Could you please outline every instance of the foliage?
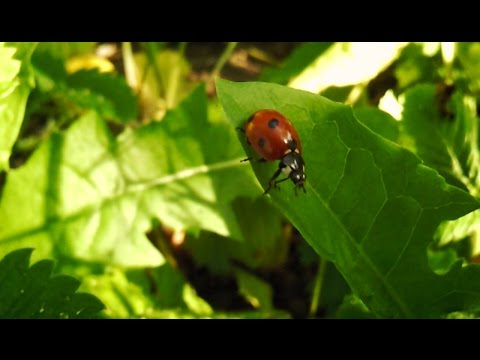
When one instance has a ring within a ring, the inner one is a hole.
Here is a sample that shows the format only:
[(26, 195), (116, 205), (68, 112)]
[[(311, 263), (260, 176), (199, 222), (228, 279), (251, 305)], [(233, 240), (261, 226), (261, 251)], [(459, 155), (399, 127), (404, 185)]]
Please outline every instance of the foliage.
[[(468, 318), (478, 316), (480, 296), (480, 241), (478, 116), (479, 80), (478, 43), (301, 43), (281, 59), (269, 52), (269, 44), (148, 43), (0, 43), (0, 258), (0, 316), (6, 318), (60, 317), (155, 318), (326, 318), (419, 317)], [(259, 108), (273, 108), (285, 114), (299, 131), (307, 173), (307, 193), (296, 196), (289, 180), (265, 197), (261, 194), (278, 163), (240, 162), (254, 152), (237, 129)], [(214, 52), (225, 45), (224, 54)], [(36, 263), (29, 267), (30, 255)]]
[(85, 293), (77, 293), (80, 282), (71, 276), (59, 275), (52, 277), (53, 261), (49, 260), (42, 260), (29, 267), (29, 261), (33, 249), (20, 249), (7, 254), (0, 262), (0, 310), (0, 318), (56, 318), (60, 319), (89, 318), (95, 317), (105, 307), (95, 296)]

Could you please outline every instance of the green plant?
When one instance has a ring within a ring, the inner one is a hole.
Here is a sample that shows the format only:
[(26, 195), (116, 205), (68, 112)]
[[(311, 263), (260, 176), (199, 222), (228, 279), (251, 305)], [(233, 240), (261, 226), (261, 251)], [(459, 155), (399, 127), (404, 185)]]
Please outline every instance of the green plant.
[[(269, 45), (162, 43), (54, 43), (30, 44), (0, 43), (0, 258), (0, 317), (110, 317), (218, 318), (325, 317), (335, 318), (476, 317), (479, 311), (479, 212), (478, 83), (477, 44), (427, 43), (301, 43), (280, 60), (269, 54)], [(300, 133), (306, 163), (307, 193), (295, 196), (292, 182), (286, 182), (266, 196), (261, 195), (278, 164), (239, 162), (253, 151), (235, 129), (260, 108), (273, 108), (285, 114)], [(52, 294), (28, 305), (23, 299), (40, 294)], [(242, 69), (254, 82), (238, 82)], [(109, 60), (98, 54), (114, 50)], [(31, 253), (35, 264), (28, 268)]]

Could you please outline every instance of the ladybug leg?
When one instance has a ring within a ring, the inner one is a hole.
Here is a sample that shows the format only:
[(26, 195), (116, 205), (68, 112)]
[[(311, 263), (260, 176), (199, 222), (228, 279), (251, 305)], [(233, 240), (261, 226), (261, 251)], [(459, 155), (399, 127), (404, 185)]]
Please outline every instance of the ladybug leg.
[(241, 132), (244, 133), (245, 133), (245, 129), (244, 129), (240, 127), (236, 127), (236, 130)]
[[(282, 168), (278, 168), (269, 181), (269, 185), (267, 189), (264, 191), (263, 195), (266, 195), (272, 188), (273, 187), (277, 187), (277, 181), (274, 180), (281, 174), (282, 170)], [(279, 182), (283, 181), (284, 180), (280, 180)]]
[(249, 157), (240, 161), (241, 162), (251, 161), (254, 160), (258, 162), (266, 162), (267, 160), (263, 158), (255, 159), (253, 157)]

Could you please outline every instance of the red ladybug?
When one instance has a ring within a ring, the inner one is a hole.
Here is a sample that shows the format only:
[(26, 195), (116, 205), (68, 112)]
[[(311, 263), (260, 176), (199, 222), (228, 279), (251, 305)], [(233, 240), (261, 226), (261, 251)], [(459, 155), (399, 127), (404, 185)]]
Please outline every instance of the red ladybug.
[[(295, 185), (295, 193), (300, 187), (306, 192), (304, 185), (306, 179), (304, 162), (301, 155), (302, 149), (300, 140), (298, 134), (292, 124), (280, 113), (274, 110), (263, 109), (256, 112), (249, 118), (245, 125), (244, 129), (239, 129), (246, 133), (247, 141), (261, 157), (258, 161), (267, 161), (280, 160), (279, 167), (270, 180), (269, 185), (264, 194), (268, 193), (272, 187), (277, 187), (277, 184), (286, 180), (291, 179)], [(275, 180), (282, 172), (288, 177), (280, 180)], [(248, 158), (242, 161), (252, 160), (252, 158)]]

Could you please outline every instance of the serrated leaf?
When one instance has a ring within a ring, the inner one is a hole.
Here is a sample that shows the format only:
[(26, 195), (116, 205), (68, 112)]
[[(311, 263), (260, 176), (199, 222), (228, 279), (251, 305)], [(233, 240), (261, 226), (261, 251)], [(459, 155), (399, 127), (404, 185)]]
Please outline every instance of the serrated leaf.
[(14, 44), (8, 45), (0, 42), (0, 171), (5, 170), (9, 170), (9, 160), (13, 144), (15, 143), (23, 120), (27, 99), (31, 89), (34, 85), (30, 70), (30, 57), (36, 45), (35, 43), (25, 43), (15, 46)]
[(231, 203), (237, 196), (252, 196), (260, 192), (257, 181), (248, 166), (241, 162), (243, 152), (236, 139), (235, 131), (225, 123), (210, 124), (207, 119), (206, 98), (203, 87), (198, 87), (177, 109), (169, 112), (161, 123), (154, 123), (135, 130), (128, 130), (117, 139), (113, 138), (104, 121), (94, 113), (87, 114), (74, 123), (65, 134), (55, 134), (37, 149), (25, 165), (11, 172), (7, 179), (0, 205), (0, 255), (23, 246), (37, 247), (37, 257), (59, 255), (110, 264), (129, 266), (159, 266), (164, 260), (144, 234), (150, 229), (152, 219), (158, 218), (166, 225), (176, 230), (203, 229), (241, 240), (242, 236)]
[[(467, 193), (446, 183), (438, 173), (425, 165), (412, 153), (378, 136), (357, 121), (350, 108), (316, 95), (277, 85), (262, 83), (235, 83), (223, 80), (217, 80), (217, 92), (223, 107), (235, 127), (242, 125), (250, 115), (259, 109), (270, 108), (278, 110), (293, 122), (302, 140), (307, 177), (307, 194), (295, 196), (292, 183), (283, 185), (281, 191), (271, 191), (271, 199), (321, 256), (333, 262), (355, 292), (377, 317), (424, 317), (439, 316), (448, 312), (477, 306), (480, 301), (480, 266), (462, 266), (458, 261), (446, 275), (438, 276), (428, 267), (427, 246), (432, 240), (434, 231), (442, 220), (452, 220), (478, 208), (480, 204)], [(251, 163), (264, 189), (278, 164)], [(253, 150), (244, 143), (248, 155)]]
[(42, 260), (29, 267), (30, 257), (33, 249), (20, 249), (7, 254), (0, 262), (0, 318), (87, 318), (96, 316), (105, 307), (95, 296), (85, 293), (76, 293), (80, 283), (76, 278), (64, 275), (51, 276), (54, 261), (48, 260)]

